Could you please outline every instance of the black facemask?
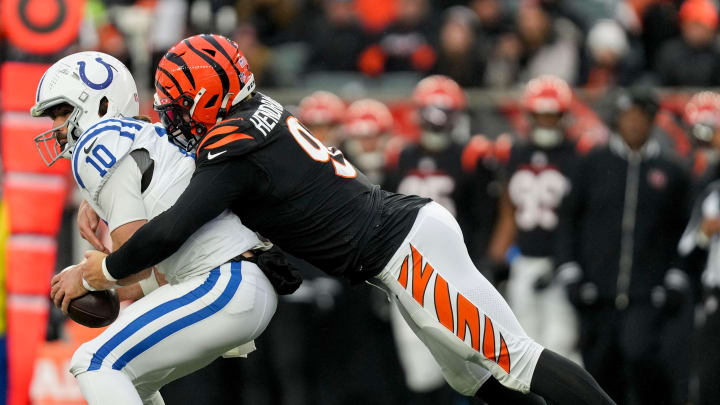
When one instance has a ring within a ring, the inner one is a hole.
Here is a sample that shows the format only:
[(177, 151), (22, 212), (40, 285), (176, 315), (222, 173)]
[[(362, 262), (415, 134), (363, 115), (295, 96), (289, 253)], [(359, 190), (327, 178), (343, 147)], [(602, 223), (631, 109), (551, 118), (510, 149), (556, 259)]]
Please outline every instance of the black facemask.
[(182, 95), (168, 104), (160, 105), (154, 105), (155, 112), (158, 112), (162, 125), (166, 128), (169, 140), (174, 144), (184, 149), (189, 152), (195, 149), (199, 142), (205, 134), (206, 130), (205, 126), (192, 120), (190, 116), (189, 108), (192, 104), (192, 100), (186, 95)]

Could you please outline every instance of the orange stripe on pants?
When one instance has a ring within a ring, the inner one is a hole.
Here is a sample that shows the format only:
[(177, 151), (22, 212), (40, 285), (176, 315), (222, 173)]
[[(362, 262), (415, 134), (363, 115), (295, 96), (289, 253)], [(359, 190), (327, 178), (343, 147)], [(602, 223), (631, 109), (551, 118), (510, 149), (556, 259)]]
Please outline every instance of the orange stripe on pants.
[(434, 293), (435, 309), (440, 323), (446, 327), (449, 331), (454, 332), (454, 319), (449, 294), (448, 283), (438, 274), (436, 278)]
[(410, 244), (413, 258), (413, 282), (412, 291), (413, 297), (422, 307), (424, 304), (424, 294), (428, 283), (434, 269), (428, 262), (423, 270), (422, 265), (422, 255)]
[(402, 264), (401, 270), (400, 274), (398, 278), (398, 282), (403, 286), (403, 288), (407, 289), (408, 275), (408, 262), (409, 256), (406, 256)]
[(483, 341), (483, 353), (485, 357), (493, 361), (496, 361), (495, 354), (495, 343), (494, 328), (492, 322), (489, 317), (485, 316), (485, 323)]
[(458, 322), (457, 333), (458, 338), (464, 341), (465, 339), (466, 328), (469, 327), (470, 331), (472, 346), (476, 351), (479, 351), (479, 313), (477, 308), (461, 294), (458, 294), (457, 301)]

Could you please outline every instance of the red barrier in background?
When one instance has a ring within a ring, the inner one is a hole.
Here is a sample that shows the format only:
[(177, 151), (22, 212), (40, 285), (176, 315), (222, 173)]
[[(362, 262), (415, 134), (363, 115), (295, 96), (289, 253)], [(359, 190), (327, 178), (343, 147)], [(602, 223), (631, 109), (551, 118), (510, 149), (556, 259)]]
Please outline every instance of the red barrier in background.
[[(29, 389), (39, 348), (44, 342), (49, 307), (48, 296), (49, 281), (56, 267), (56, 236), (60, 226), (61, 216), (67, 193), (68, 162), (61, 160), (48, 169), (40, 157), (33, 138), (50, 127), (50, 120), (30, 118), (29, 110), (36, 101), (36, 88), (49, 64), (6, 62), (0, 65), (0, 88), (2, 96), (0, 103), (0, 142), (4, 175), (3, 193), (9, 216), (11, 235), (7, 243), (6, 268), (7, 303), (8, 405), (28, 405), (30, 400)], [(85, 9), (85, 0), (1, 0), (0, 5), (0, 25), (9, 47), (32, 55), (59, 54), (76, 40)], [(76, 394), (68, 403), (78, 403)]]
[(11, 234), (36, 234), (54, 236), (58, 233), (66, 195), (66, 183), (64, 177), (8, 172), (3, 185), (3, 194), (8, 207)]
[(33, 138), (46, 130), (50, 129), (51, 120), (47, 118), (33, 118), (28, 115), (19, 113), (5, 113), (0, 124), (0, 148), (3, 165), (6, 171), (28, 172), (44, 174), (64, 175), (69, 172), (70, 161), (62, 158), (49, 168), (42, 159)]
[(18, 295), (10, 293), (7, 300), (7, 318), (8, 328), (7, 333), (9, 380), (8, 385), (8, 405), (27, 405), (29, 401), (29, 388), (33, 373), (35, 361), (38, 349), (45, 340), (49, 309), (47, 297), (39, 295), (29, 296)]
[(17, 111), (25, 113), (29, 113), (30, 108), (34, 105), (38, 84), (43, 74), (51, 66), (44, 64), (38, 64), (15, 62), (7, 62), (0, 66), (0, 88), (2, 88), (3, 96), (0, 104), (0, 108), (5, 111)]
[(84, 12), (85, 0), (2, 0), (1, 4), (0, 17), (9, 41), (13, 46), (31, 54), (50, 54), (59, 52), (73, 43), (77, 37)]
[(6, 267), (7, 275), (6, 284), (8, 292), (16, 294), (47, 296), (50, 290), (50, 284), (37, 280), (49, 280), (52, 276), (55, 269), (57, 250), (57, 244), (54, 238), (42, 236), (35, 236), (17, 235), (9, 238), (6, 250)]

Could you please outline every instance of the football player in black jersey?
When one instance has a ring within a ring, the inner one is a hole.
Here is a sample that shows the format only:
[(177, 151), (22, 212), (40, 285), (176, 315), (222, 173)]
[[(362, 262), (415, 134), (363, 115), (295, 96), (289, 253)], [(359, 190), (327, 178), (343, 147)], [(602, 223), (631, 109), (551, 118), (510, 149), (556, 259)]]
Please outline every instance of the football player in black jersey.
[(579, 327), (576, 313), (566, 296), (562, 282), (552, 282), (555, 268), (552, 258), (560, 204), (563, 198), (571, 189), (571, 174), (579, 164), (580, 156), (576, 149), (575, 143), (567, 139), (564, 123), (573, 97), (572, 91), (566, 82), (554, 76), (542, 76), (527, 83), (523, 99), (523, 106), (528, 115), (531, 125), (527, 140), (517, 140), (512, 147), (509, 161), (505, 169), (506, 182), (501, 204), (499, 223), (491, 247), (491, 254), (496, 261), (503, 258), (510, 242), (516, 246), (520, 253), (511, 259), (507, 294), (509, 303), (521, 324), (530, 336), (543, 345), (565, 356), (578, 359), (577, 344)]
[(418, 142), (407, 146), (403, 149), (397, 163), (388, 168), (386, 179), (382, 184), (386, 190), (409, 195), (416, 195), (429, 198), (443, 206), (455, 216), (462, 229), (472, 261), (478, 263), (486, 250), (493, 223), (496, 200), (489, 193), (494, 174), (486, 165), (464, 159), (466, 143), (456, 141), (454, 134), (461, 125), (462, 117), (467, 103), (465, 94), (459, 85), (448, 76), (434, 75), (425, 78), (418, 83), (413, 93), (412, 100), (417, 109), (417, 116), (421, 134)]
[(155, 107), (173, 140), (189, 150), (197, 150), (196, 171), (189, 185), (174, 206), (145, 225), (120, 249), (110, 255), (90, 251), (80, 267), (87, 282), (95, 288), (112, 288), (114, 280), (147, 268), (178, 250), (196, 230), (225, 210), (230, 208), (243, 222), (290, 253), (304, 259), (329, 274), (342, 276), (353, 282), (366, 281), (384, 290), (400, 309), (406, 321), (442, 365), (444, 375), (449, 384), (463, 395), (477, 395), (493, 403), (542, 403), (537, 396), (512, 396), (513, 391), (536, 393), (555, 404), (614, 404), (588, 373), (570, 361), (538, 345), (525, 334), (502, 297), (477, 270), (468, 256), (458, 224), (448, 211), (429, 199), (386, 192), (371, 183), (336, 148), (327, 148), (277, 102), (254, 90), (254, 79), (237, 44), (221, 36), (204, 34), (187, 38), (170, 49), (157, 68)]

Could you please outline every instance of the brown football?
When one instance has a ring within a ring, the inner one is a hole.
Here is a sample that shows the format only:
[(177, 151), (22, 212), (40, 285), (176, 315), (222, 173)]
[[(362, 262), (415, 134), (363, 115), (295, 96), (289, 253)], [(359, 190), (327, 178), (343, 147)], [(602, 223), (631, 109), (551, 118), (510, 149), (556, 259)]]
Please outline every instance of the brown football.
[(119, 301), (114, 291), (108, 290), (102, 290), (100, 291), (93, 291), (72, 300), (69, 305), (68, 310), (68, 314), (72, 320), (82, 325), (92, 328), (98, 328), (106, 326), (110, 324), (117, 318), (119, 311)]

